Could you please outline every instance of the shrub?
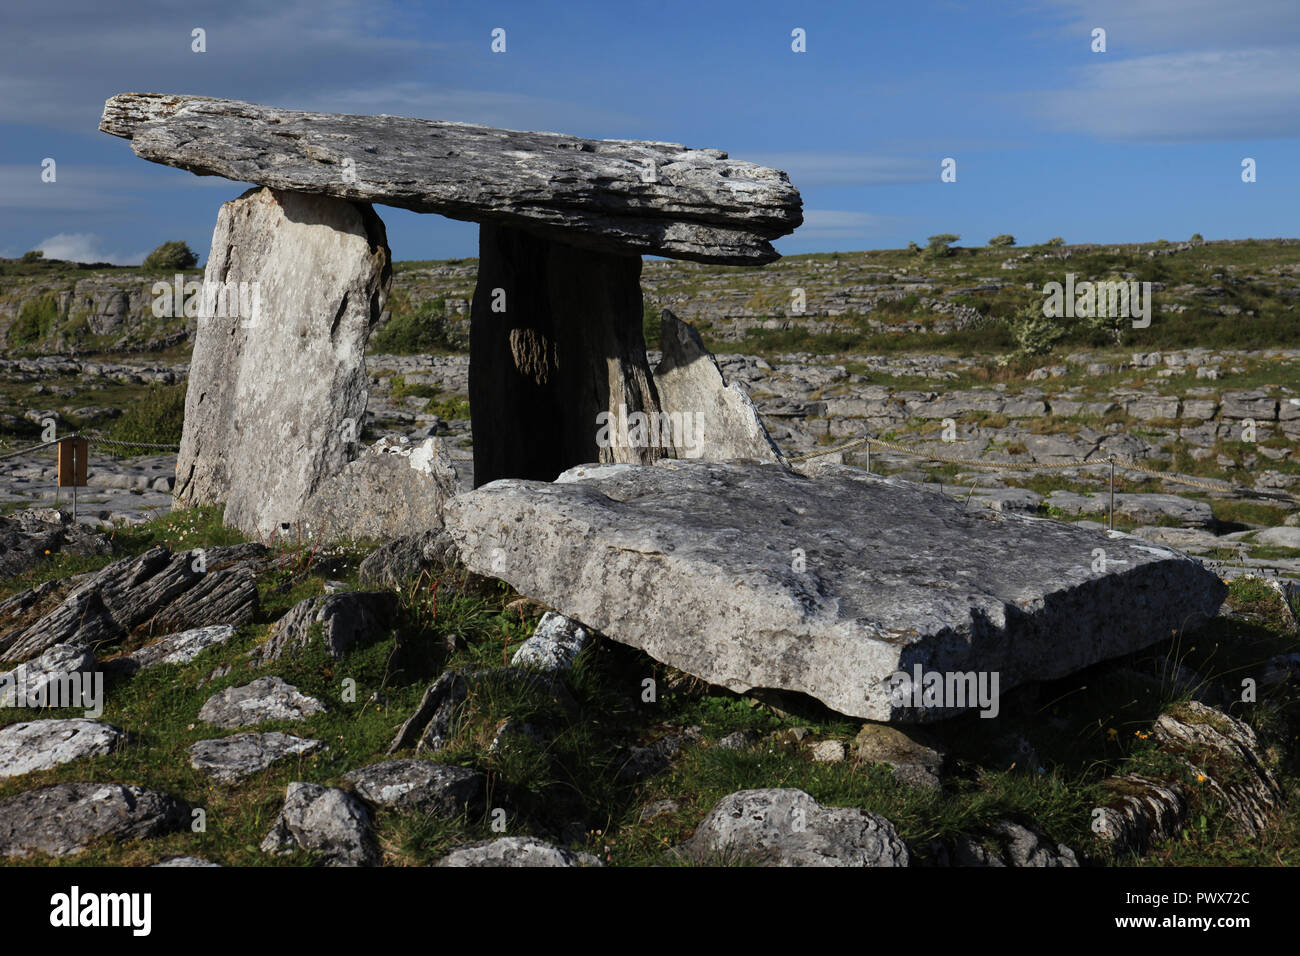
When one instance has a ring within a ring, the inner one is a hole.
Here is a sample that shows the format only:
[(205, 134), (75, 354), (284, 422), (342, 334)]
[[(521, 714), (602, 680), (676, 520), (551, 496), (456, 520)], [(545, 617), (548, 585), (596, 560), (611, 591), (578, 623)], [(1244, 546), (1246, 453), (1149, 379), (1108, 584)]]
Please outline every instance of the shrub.
[(1007, 247), (1015, 245), (1015, 238), (1010, 234), (1000, 234), (989, 239), (988, 245), (992, 247)]
[(182, 241), (168, 241), (159, 246), (146, 257), (142, 264), (142, 268), (153, 271), (182, 271), (194, 268), (198, 261), (198, 256)]
[(1045, 244), (1046, 246), (1053, 247), (1065, 246), (1065, 240), (1060, 236), (1049, 239)]
[(1040, 302), (1035, 301), (1019, 309), (1008, 321), (1018, 353), (1022, 355), (1041, 355), (1049, 353), (1057, 342), (1066, 336), (1067, 332), (1063, 319), (1044, 316)]
[(11, 346), (23, 346), (31, 344), (49, 335), (58, 317), (58, 301), (52, 293), (26, 300), (22, 305), (18, 316), (11, 325), (8, 335), (8, 341)]
[(915, 241), (909, 241), (907, 248), (910, 253), (918, 254), (922, 252), (922, 247), (918, 245)]
[(385, 326), (371, 337), (370, 350), (377, 353), (396, 354), (423, 354), (433, 352), (464, 351), (468, 349), (464, 328), (446, 319), (444, 301), (432, 301), (423, 302), (415, 311), (393, 314)]
[(113, 440), (128, 442), (141, 442), (149, 444), (175, 444), (180, 441), (184, 417), (186, 386), (182, 384), (167, 386), (153, 384), (145, 394), (136, 400), (111, 425), (106, 435)]
[(26, 263), (34, 263), (44, 258), (44, 250), (29, 250), (23, 254), (21, 262)]
[(1189, 241), (1194, 242), (1204, 242), (1203, 236), (1198, 232), (1191, 236)]
[(940, 234), (928, 237), (927, 253), (932, 257), (936, 258), (948, 256), (953, 254), (950, 244), (958, 240), (961, 236), (954, 234)]

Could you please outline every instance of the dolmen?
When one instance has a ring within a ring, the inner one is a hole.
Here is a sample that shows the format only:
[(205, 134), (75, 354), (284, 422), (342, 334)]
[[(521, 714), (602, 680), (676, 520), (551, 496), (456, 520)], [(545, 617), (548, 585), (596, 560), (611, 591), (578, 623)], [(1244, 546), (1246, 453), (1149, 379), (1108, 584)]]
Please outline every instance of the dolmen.
[[(407, 118), (307, 113), (202, 97), (126, 94), (108, 100), (100, 126), (152, 161), (257, 185), (220, 209), (204, 278), (175, 493), (179, 507), (224, 501), (226, 522), (260, 536), (323, 519), (331, 533), (386, 538), (442, 526), (469, 570), (497, 578), (589, 629), (735, 692), (799, 692), (849, 717), (896, 722), (927, 721), (969, 712), (996, 718), (1002, 693), (1149, 647), (1212, 618), (1227, 593), (1222, 581), (1188, 556), (1126, 535), (972, 507), (922, 486), (836, 464), (787, 462), (771, 441), (744, 389), (728, 384), (695, 330), (666, 311), (661, 315), (663, 359), (648, 368), (639, 280), (642, 254), (757, 266), (777, 258), (770, 242), (801, 224), (801, 199), (784, 174), (712, 151), (656, 142), (606, 141)], [(363, 348), (384, 311), (392, 269), (385, 233), (373, 202), (480, 222), (480, 262), (471, 315), (470, 391), (476, 488), (457, 495), (454, 468), (441, 443), (385, 440), (363, 451), (357, 444), (368, 395)], [(241, 283), (258, 291), (244, 309)]]
[[(346, 513), (316, 494), (331, 478), (339, 488), (374, 483), (375, 466), (423, 468), (417, 481), (431, 498), (453, 492), (428, 461), (440, 457), (436, 449), (412, 455), (364, 455), (358, 441), (367, 399), (364, 346), (383, 314), (392, 276), (385, 228), (372, 203), (480, 222), (480, 267), (471, 312), (470, 396), (476, 485), (507, 477), (548, 481), (583, 462), (646, 463), (671, 455), (688, 436), (661, 402), (647, 359), (642, 332), (641, 255), (648, 254), (712, 263), (760, 265), (779, 258), (770, 242), (802, 224), (802, 200), (783, 172), (729, 158), (725, 152), (651, 141), (601, 140), (410, 118), (302, 112), (197, 96), (127, 92), (106, 102), (100, 130), (130, 140), (134, 153), (150, 161), (257, 186), (220, 208), (206, 266), (174, 493), (178, 507), (224, 502), (226, 523), (263, 537), (297, 525), (316, 511)], [(675, 423), (669, 442), (648, 440), (650, 428)], [(367, 475), (356, 480), (345, 473), (357, 459), (366, 459)]]

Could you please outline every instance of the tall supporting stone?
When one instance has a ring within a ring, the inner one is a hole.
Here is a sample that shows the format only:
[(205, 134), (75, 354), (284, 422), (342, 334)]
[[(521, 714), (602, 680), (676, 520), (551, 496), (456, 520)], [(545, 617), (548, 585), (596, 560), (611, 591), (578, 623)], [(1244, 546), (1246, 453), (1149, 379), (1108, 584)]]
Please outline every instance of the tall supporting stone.
[[(669, 453), (648, 432), (625, 441), (619, 424), (637, 413), (657, 414), (660, 405), (645, 353), (639, 255), (599, 252), (546, 239), (514, 228), (483, 223), (480, 228), (480, 258), (477, 284), (471, 310), (471, 359), (469, 388), (474, 444), (475, 485), (506, 477), (550, 481), (570, 467), (589, 462), (651, 463)], [(600, 444), (601, 412), (608, 413), (606, 448)]]
[(207, 265), (189, 380), (175, 494), (177, 507), (226, 501), (225, 522), (248, 533), (268, 535), (284, 523), (296, 524), (302, 504), (317, 487), (355, 457), (368, 393), (364, 361), (364, 346), (384, 307), (392, 271), (383, 223), (369, 206), (325, 196), (258, 188), (221, 207)]

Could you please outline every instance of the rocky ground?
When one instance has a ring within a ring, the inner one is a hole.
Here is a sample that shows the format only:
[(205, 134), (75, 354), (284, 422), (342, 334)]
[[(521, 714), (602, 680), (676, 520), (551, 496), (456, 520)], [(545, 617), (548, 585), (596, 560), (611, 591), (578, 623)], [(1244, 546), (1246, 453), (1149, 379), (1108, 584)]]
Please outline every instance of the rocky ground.
[[(48, 510), (56, 502), (52, 449), (0, 459), (0, 853), (11, 863), (70, 860), (117, 864), (647, 865), (666, 864), (1070, 866), (1123, 863), (1299, 863), (1296, 584), (1299, 580), (1300, 351), (1283, 342), (1072, 343), (1036, 358), (1009, 356), (1003, 339), (968, 340), (1019, 286), (1099, 251), (1078, 248), (946, 261), (931, 268), (898, 255), (783, 259), (754, 287), (718, 267), (646, 262), (648, 312), (666, 304), (704, 328), (727, 378), (745, 388), (786, 455), (816, 454), (955, 500), (964, 514), (1050, 518), (1097, 530), (1110, 522), (1109, 466), (1087, 463), (1113, 456), (1163, 474), (1117, 469), (1114, 524), (1134, 547), (1185, 552), (1231, 584), (1218, 614), (1159, 643), (1067, 673), (1016, 682), (993, 721), (971, 714), (919, 728), (844, 717), (803, 696), (735, 693), (677, 668), (562, 616), (504, 583), (533, 570), (528, 561), (497, 571), (487, 551), (469, 568), (443, 535), (323, 546), (311, 540), (244, 542), (208, 508), (169, 514), (175, 455), (129, 442), (174, 444), (188, 360), (174, 328), (133, 319), (143, 306), (105, 276), (78, 277), (27, 355), (14, 355), (14, 324), (46, 293), (11, 282), (0, 295), (11, 354), (0, 360), (0, 457), (39, 441), (45, 426), (92, 433), (89, 487), (79, 489), (77, 526)], [(447, 442), (462, 491), (474, 483), (464, 354), (383, 354), (367, 356), (371, 392), (363, 438), (440, 436)], [(1285, 245), (1245, 251), (1226, 244), (1202, 283), (1165, 274), (1165, 317), (1272, 321), (1293, 307), (1297, 251)], [(470, 260), (399, 268), (393, 306), (463, 321), (474, 282)], [(101, 707), (27, 707), (14, 695), (20, 673), (26, 689), (66, 686), (75, 674), (102, 680)], [(1166, 244), (1138, 250), (1146, 271), (1204, 251)], [(784, 314), (793, 287), (805, 290), (808, 310)], [(900, 447), (834, 449), (867, 436)], [(846, 533), (866, 533), (863, 515), (845, 514)], [(878, 336), (903, 331), (917, 347)]]

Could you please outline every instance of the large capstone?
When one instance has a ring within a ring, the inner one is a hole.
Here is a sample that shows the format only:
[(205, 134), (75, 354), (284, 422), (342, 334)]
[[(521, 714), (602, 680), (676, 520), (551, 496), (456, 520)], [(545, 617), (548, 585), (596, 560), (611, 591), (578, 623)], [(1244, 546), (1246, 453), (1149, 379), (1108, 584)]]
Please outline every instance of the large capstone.
[(1136, 651), (1212, 617), (1227, 592), (1220, 579), (1184, 554), (1121, 534), (1094, 531), (1052, 521), (965, 507), (909, 483), (842, 466), (824, 466), (811, 478), (774, 465), (667, 460), (650, 467), (619, 465), (576, 468), (553, 483), (504, 479), (452, 499), (444, 510), (445, 525), (470, 570), (503, 579), (529, 597), (672, 666), (737, 692), (772, 689), (809, 694), (842, 714), (882, 721), (923, 721), (974, 709), (994, 716), (1000, 693), (1028, 681), (1058, 678), (1105, 659)]
[(380, 203), (472, 221), (491, 222), (626, 255), (651, 254), (729, 264), (760, 264), (778, 258), (769, 241), (792, 231), (802, 223), (801, 197), (784, 172), (729, 158), (725, 152), (654, 141), (590, 140), (558, 133), (512, 131), (470, 124), (388, 116), (312, 113), (197, 96), (125, 92), (106, 101), (100, 130), (129, 139), (135, 154), (155, 162), (238, 181), (368, 203)]
[(383, 224), (368, 206), (319, 195), (256, 189), (221, 207), (207, 264), (189, 380), (175, 494), (179, 506), (226, 502), (225, 521), (247, 533), (265, 535), (297, 522), (305, 500), (355, 457), (368, 393), (363, 357), (365, 344), (384, 307), (392, 270)]

